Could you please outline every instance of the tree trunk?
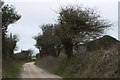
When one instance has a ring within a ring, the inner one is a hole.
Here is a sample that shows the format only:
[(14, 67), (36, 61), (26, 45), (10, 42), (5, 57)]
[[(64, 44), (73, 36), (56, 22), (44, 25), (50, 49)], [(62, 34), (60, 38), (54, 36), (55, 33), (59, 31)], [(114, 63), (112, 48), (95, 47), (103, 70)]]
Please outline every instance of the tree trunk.
[(61, 49), (61, 45), (57, 47), (59, 48), (56, 50), (58, 50), (57, 55), (58, 57), (62, 48)]
[(64, 44), (65, 53), (69, 59), (70, 58), (73, 56), (73, 46), (72, 39), (70, 38), (66, 38), (64, 41), (63, 46)]

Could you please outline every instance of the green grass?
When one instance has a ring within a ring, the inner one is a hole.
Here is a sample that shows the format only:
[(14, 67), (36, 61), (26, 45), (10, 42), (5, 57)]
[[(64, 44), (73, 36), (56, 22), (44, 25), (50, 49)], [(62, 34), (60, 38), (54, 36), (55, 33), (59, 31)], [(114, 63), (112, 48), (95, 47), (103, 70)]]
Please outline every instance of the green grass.
[[(22, 63), (15, 63), (11, 65), (12, 67), (2, 73), (2, 77), (5, 78), (16, 78), (16, 77), (18, 74), (22, 66)], [(8, 64), (7, 66), (9, 66)]]

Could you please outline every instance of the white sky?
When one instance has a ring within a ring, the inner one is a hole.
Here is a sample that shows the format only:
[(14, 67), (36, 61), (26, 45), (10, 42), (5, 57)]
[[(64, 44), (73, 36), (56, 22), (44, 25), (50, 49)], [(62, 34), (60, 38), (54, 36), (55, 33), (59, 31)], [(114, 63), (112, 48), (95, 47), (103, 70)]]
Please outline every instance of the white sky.
[(21, 39), (17, 44), (19, 48), (18, 51), (22, 50), (21, 49), (25, 50), (30, 48), (35, 49), (36, 53), (37, 52), (39, 51), (34, 47), (35, 41), (32, 37), (36, 35), (41, 31), (39, 27), (40, 25), (50, 23), (55, 23), (56, 20), (58, 15), (55, 11), (58, 11), (61, 5), (62, 6), (66, 6), (72, 4), (78, 5), (82, 4), (85, 7), (89, 7), (97, 9), (103, 17), (103, 18), (107, 19), (111, 21), (111, 23), (115, 24), (115, 26), (111, 27), (113, 28), (106, 33), (116, 38), (118, 38), (118, 1), (120, 0), (4, 0), (5, 2), (6, 3), (11, 4), (15, 6), (18, 13), (22, 15), (22, 17), (16, 24), (12, 25), (10, 25), (8, 31), (19, 35)]

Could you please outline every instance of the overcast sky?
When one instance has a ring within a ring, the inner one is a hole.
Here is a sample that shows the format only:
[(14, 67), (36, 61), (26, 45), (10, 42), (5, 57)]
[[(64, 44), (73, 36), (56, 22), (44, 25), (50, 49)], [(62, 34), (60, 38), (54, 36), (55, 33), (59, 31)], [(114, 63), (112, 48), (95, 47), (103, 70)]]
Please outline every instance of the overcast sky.
[(18, 49), (19, 47), (18, 51), (22, 50), (21, 49), (25, 50), (30, 49), (30, 48), (35, 50), (35, 52), (38, 52), (34, 45), (35, 45), (35, 39), (34, 41), (33, 36), (35, 36), (39, 33), (41, 32), (40, 27), (40, 25), (49, 23), (53, 23), (54, 24), (57, 19), (58, 14), (55, 12), (59, 10), (60, 6), (64, 6), (76, 4), (74, 5), (81, 5), (81, 3), (84, 7), (88, 7), (93, 8), (98, 10), (96, 11), (100, 11), (100, 13), (102, 16), (104, 18), (111, 21), (114, 25), (107, 33), (108, 34), (118, 39), (118, 1), (120, 0), (3, 0), (6, 2), (4, 3), (10, 4), (15, 6), (18, 13), (22, 15), (21, 19), (14, 24), (9, 26), (9, 27), (8, 31), (14, 33), (14, 34), (18, 34), (20, 37), (20, 41), (17, 43)]

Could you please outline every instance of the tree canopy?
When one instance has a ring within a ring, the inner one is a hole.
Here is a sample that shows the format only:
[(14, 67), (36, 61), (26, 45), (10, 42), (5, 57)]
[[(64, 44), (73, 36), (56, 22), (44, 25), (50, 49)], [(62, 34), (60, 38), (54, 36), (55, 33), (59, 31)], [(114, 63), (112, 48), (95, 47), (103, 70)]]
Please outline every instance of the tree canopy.
[(5, 59), (12, 58), (13, 57), (14, 49), (16, 49), (16, 45), (19, 40), (18, 36), (16, 35), (12, 35), (12, 33), (10, 33), (10, 36), (6, 35), (7, 31), (9, 25), (14, 23), (18, 21), (21, 17), (21, 15), (16, 12), (18, 11), (16, 11), (14, 6), (10, 5), (6, 4), (8, 5), (3, 5), (3, 7), (1, 9), (3, 14), (2, 15), (2, 44), (3, 42), (2, 47), (2, 51), (3, 55), (2, 55), (4, 59), (7, 58)]
[[(56, 37), (55, 30), (55, 29), (54, 25), (50, 24), (46, 24), (48, 25), (43, 25), (41, 28), (43, 32), (43, 34), (41, 35), (39, 35), (33, 38), (35, 39), (37, 43), (36, 44), (37, 49), (38, 48), (41, 53), (41, 56), (46, 55), (50, 55), (57, 56), (56, 49), (57, 48), (61, 45), (59, 44), (61, 44), (59, 39), (57, 35)], [(59, 52), (58, 53), (59, 55)]]
[(82, 7), (78, 6), (68, 6), (66, 7), (61, 7), (61, 10), (60, 8), (58, 19), (56, 24), (52, 25), (48, 25), (42, 26), (43, 35), (41, 35), (37, 36), (36, 45), (40, 47), (44, 44), (45, 45), (48, 47), (48, 45), (52, 44), (61, 43), (60, 46), (63, 45), (63, 46), (65, 50), (65, 54), (69, 57), (71, 57), (73, 54), (73, 46), (78, 43), (85, 43), (91, 41), (89, 40), (94, 40), (100, 37), (104, 34), (104, 32), (107, 28), (111, 27), (112, 24), (111, 24), (106, 20), (102, 18), (96, 10), (89, 8)]
[(2, 15), (2, 34), (5, 35), (7, 31), (7, 29), (9, 25), (14, 23), (20, 19), (21, 17), (21, 15), (16, 12), (18, 11), (16, 11), (14, 6), (10, 5), (6, 4), (8, 5), (3, 5), (3, 7), (1, 9), (3, 14)]
[(64, 32), (66, 36), (64, 37), (70, 37), (74, 38), (75, 36), (75, 39), (77, 35), (79, 39), (80, 37), (79, 41), (80, 39), (80, 42), (85, 42), (91, 40), (89, 39), (94, 39), (99, 37), (105, 32), (103, 31), (109, 27), (111, 27), (111, 25), (108, 21), (103, 19), (96, 10), (89, 8), (82, 7), (78, 6), (66, 6), (68, 7), (63, 7), (61, 8), (59, 13), (58, 22), (60, 25), (60, 26)]

